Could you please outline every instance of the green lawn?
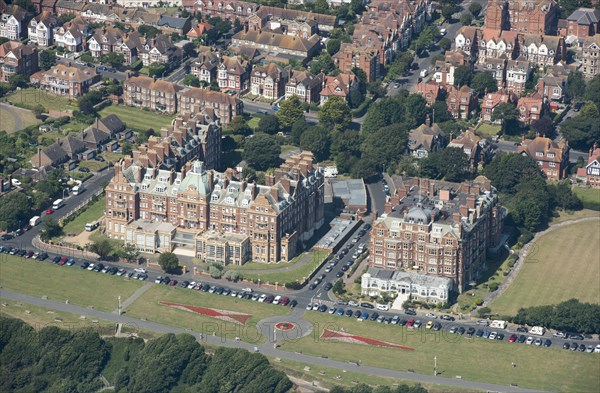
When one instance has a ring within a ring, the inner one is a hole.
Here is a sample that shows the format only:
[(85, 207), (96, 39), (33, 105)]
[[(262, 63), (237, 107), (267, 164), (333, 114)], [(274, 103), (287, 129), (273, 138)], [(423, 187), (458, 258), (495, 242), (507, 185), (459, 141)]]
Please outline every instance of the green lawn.
[(132, 107), (120, 105), (111, 105), (99, 111), (102, 116), (106, 116), (110, 114), (116, 114), (129, 128), (144, 131), (151, 128), (156, 131), (158, 131), (163, 127), (168, 126), (175, 116), (164, 115)]
[(293, 266), (297, 262), (301, 259), (304, 254), (300, 254), (294, 258), (289, 262), (270, 263), (254, 262), (248, 262), (241, 266), (235, 265), (230, 265), (226, 267), (226, 270), (238, 270), (242, 271), (247, 270), (267, 270), (284, 268)]
[[(332, 360), (360, 362), (360, 364), (404, 371), (411, 369), (418, 373), (430, 375), (433, 371), (433, 358), (437, 357), (437, 368), (442, 377), (453, 378), (458, 375), (465, 379), (504, 385), (516, 384), (520, 387), (565, 392), (597, 392), (600, 387), (600, 381), (597, 377), (598, 369), (598, 358), (590, 354), (517, 344), (502, 341), (479, 339), (469, 340), (463, 336), (434, 332), (423, 329), (408, 330), (398, 325), (386, 325), (368, 321), (359, 322), (353, 318), (342, 318), (308, 311), (303, 317), (312, 322), (315, 328), (312, 334), (295, 342), (281, 342), (281, 349), (289, 351), (299, 351), (307, 355), (320, 356), (325, 353)], [(414, 351), (374, 347), (358, 344), (345, 343), (320, 339), (324, 326), (335, 331), (343, 328), (345, 332), (416, 348)], [(511, 366), (514, 361), (516, 367)]]
[(13, 104), (19, 104), (24, 107), (31, 109), (37, 105), (41, 105), (46, 109), (65, 110), (72, 109), (76, 109), (76, 105), (69, 105), (70, 101), (69, 98), (62, 96), (56, 96), (35, 88), (28, 88), (17, 91), (6, 97), (6, 101)]
[(63, 229), (65, 234), (71, 234), (76, 235), (84, 231), (86, 224), (97, 220), (103, 216), (106, 207), (105, 202), (105, 196), (101, 196), (98, 201), (93, 204), (87, 208), (80, 214), (71, 221), (66, 224)]
[(117, 296), (127, 299), (138, 289), (144, 285), (141, 281), (128, 281), (120, 277), (91, 272), (77, 267), (57, 266), (47, 260), (43, 261), (29, 260), (4, 254), (0, 264), (0, 283), (3, 289), (38, 296), (47, 295), (50, 300), (61, 301), (69, 300), (70, 303), (86, 307), (92, 305), (96, 309), (104, 311), (114, 311), (117, 307)]
[(16, 107), (8, 107), (2, 106), (0, 109), (0, 130), (4, 130), (8, 133), (12, 133), (26, 128), (33, 125), (41, 123), (30, 110)]
[(125, 156), (124, 154), (112, 152), (104, 152), (100, 155), (103, 156), (105, 160), (109, 162), (114, 163), (118, 162), (119, 160)]
[(276, 282), (283, 285), (285, 283), (304, 280), (329, 254), (324, 251), (312, 251), (308, 253), (310, 259), (308, 263), (298, 267), (294, 266), (290, 266), (288, 271), (278, 272), (259, 274), (243, 274), (244, 278), (252, 280), (259, 279), (263, 282), (275, 283)]
[(582, 201), (585, 206), (589, 205), (592, 206), (596, 206), (596, 208), (600, 208), (600, 189), (589, 188), (573, 187), (573, 191)]
[(61, 130), (69, 132), (78, 132), (78, 133), (89, 127), (89, 124), (81, 123), (74, 119), (71, 119), (68, 123), (60, 127)]
[[(175, 287), (171, 287), (160, 285), (155, 285), (147, 291), (126, 309), (126, 315), (137, 318), (144, 318), (150, 321), (190, 329), (196, 332), (203, 332), (210, 335), (214, 330), (217, 335), (233, 339), (237, 336), (248, 342), (264, 341), (263, 337), (259, 337), (255, 327), (257, 322), (269, 316), (282, 315), (289, 313), (289, 308), (234, 298), (230, 296), (222, 296)], [(220, 320), (212, 317), (173, 308), (158, 304), (163, 301), (246, 313), (253, 315), (244, 326)]]
[(517, 276), (504, 294), (491, 304), (493, 312), (505, 315), (513, 315), (522, 307), (555, 304), (573, 298), (600, 305), (600, 265), (598, 258), (600, 251), (600, 246), (597, 229), (600, 221), (578, 223), (557, 229), (541, 237), (534, 245)]
[(299, 150), (301, 149), (297, 146), (285, 144), (281, 146), (282, 153), (283, 153), (295, 150)]
[(501, 125), (491, 124), (487, 124), (483, 123), (477, 128), (477, 132), (483, 137), (489, 137), (496, 136), (501, 129)]
[(566, 221), (571, 221), (576, 220), (581, 218), (594, 217), (600, 217), (600, 212), (594, 210), (586, 209), (575, 211), (558, 211), (558, 217), (553, 217), (551, 220), (551, 224), (554, 224)]
[(79, 163), (79, 167), (84, 167), (89, 169), (90, 171), (95, 172), (99, 171), (100, 169), (104, 168), (109, 165), (108, 164), (107, 162), (101, 162), (93, 160), (88, 160), (90, 161), (82, 161)]
[(258, 125), (262, 117), (263, 116), (257, 116), (255, 115), (250, 118), (247, 123), (249, 127), (253, 130), (254, 130), (258, 129)]

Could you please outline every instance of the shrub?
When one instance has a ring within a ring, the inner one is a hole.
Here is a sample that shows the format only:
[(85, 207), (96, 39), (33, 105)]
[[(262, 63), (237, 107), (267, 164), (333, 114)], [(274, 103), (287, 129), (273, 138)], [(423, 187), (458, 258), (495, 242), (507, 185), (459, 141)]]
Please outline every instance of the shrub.
[(491, 313), (491, 309), (488, 307), (483, 307), (477, 310), (477, 315), (481, 318), (482, 318), (489, 315)]
[(500, 285), (496, 282), (490, 282), (488, 286), (488, 287), (491, 293), (497, 290), (499, 286)]

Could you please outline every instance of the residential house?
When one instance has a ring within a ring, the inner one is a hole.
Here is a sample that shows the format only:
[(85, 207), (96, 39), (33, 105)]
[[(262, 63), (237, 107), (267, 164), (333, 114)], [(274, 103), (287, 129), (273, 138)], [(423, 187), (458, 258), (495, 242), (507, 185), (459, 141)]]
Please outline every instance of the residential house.
[(184, 18), (180, 17), (175, 17), (162, 14), (160, 17), (156, 25), (157, 28), (163, 33), (169, 35), (175, 33), (181, 36), (185, 36), (191, 28), (191, 17)]
[(414, 129), (409, 131), (407, 150), (407, 154), (419, 159), (427, 157), (429, 153), (436, 151), (444, 147), (444, 134), (440, 127), (436, 124), (431, 125), (430, 119), (428, 117), (425, 123)]
[(441, 84), (433, 80), (431, 80), (426, 82), (424, 81), (417, 84), (415, 92), (418, 94), (422, 95), (426, 102), (428, 106), (432, 106), (439, 98), (443, 96), (443, 92), (444, 90)]
[(88, 24), (81, 19), (76, 18), (66, 23), (62, 26), (55, 27), (53, 31), (55, 46), (64, 48), (69, 52), (81, 52), (87, 44), (87, 38), (89, 34), (89, 29)]
[(25, 45), (17, 41), (8, 41), (0, 45), (0, 82), (8, 82), (10, 77), (14, 75), (20, 75), (27, 77), (38, 71), (38, 51), (36, 47), (31, 45)]
[(91, 125), (83, 131), (83, 141), (85, 145), (88, 150), (96, 151), (98, 149), (103, 149), (104, 145), (111, 140), (111, 135)]
[(281, 97), (285, 94), (285, 87), (290, 77), (291, 67), (284, 68), (274, 63), (271, 63), (263, 66), (258, 66), (253, 69), (251, 73), (251, 80), (250, 89), (252, 94), (263, 97), (270, 100), (275, 100)]
[(379, 56), (379, 63), (382, 67), (387, 64), (389, 64), (394, 58), (397, 47), (395, 40), (394, 34), (383, 29), (380, 31), (376, 31), (373, 27), (369, 26), (358, 25), (355, 29), (353, 35), (352, 43), (358, 47), (373, 48), (377, 49)]
[(530, 124), (534, 121), (539, 119), (543, 116), (544, 110), (544, 103), (542, 95), (537, 92), (530, 96), (526, 96), (519, 98), (517, 105), (517, 109), (519, 112), (519, 120), (524, 124)]
[(225, 126), (231, 122), (235, 116), (242, 115), (243, 111), (243, 102), (237, 98), (221, 92), (212, 91), (200, 88), (189, 88), (178, 93), (178, 107), (179, 113), (183, 115), (190, 114), (192, 115), (204, 111), (210, 111), (219, 121), (221, 125)]
[(521, 56), (515, 60), (510, 59), (507, 61), (506, 72), (506, 88), (511, 92), (519, 96), (524, 93), (526, 84), (529, 79), (531, 72), (531, 63), (524, 57)]
[(502, 88), (505, 86), (506, 78), (506, 73), (507, 59), (506, 55), (502, 55), (498, 58), (487, 58), (486, 63), (480, 66), (480, 70), (490, 72), (495, 80), (498, 88)]
[(516, 102), (516, 98), (514, 94), (506, 89), (501, 89), (496, 92), (490, 93), (486, 93), (483, 98), (481, 104), (481, 120), (485, 123), (490, 123), (501, 124), (502, 119), (492, 120), (492, 116), (495, 109), (500, 105), (509, 103), (513, 104)]
[(379, 53), (377, 49), (368, 47), (359, 47), (354, 44), (342, 43), (340, 49), (332, 58), (342, 73), (351, 73), (354, 68), (362, 69), (366, 73), (368, 83), (375, 81), (379, 76), (380, 72)]
[(192, 26), (188, 32), (187, 32), (186, 36), (189, 40), (202, 39), (203, 36), (208, 35), (215, 29), (210, 23), (206, 22), (201, 22)]
[(467, 62), (467, 55), (462, 50), (458, 49), (459, 50), (446, 52), (445, 56), (443, 61), (439, 60), (435, 62), (435, 72), (433, 73), (432, 80), (444, 86), (449, 85), (454, 85), (454, 73), (456, 69), (461, 66), (469, 66), (471, 69), (471, 63)]
[(600, 33), (600, 9), (586, 8), (579, 8), (566, 18), (567, 24), (566, 31), (561, 32), (563, 37), (572, 36), (576, 37), (581, 40), (584, 40), (595, 35)]
[(268, 28), (272, 30), (279, 28), (284, 29), (287, 34), (299, 37), (308, 38), (315, 34), (320, 34), (331, 32), (337, 25), (337, 17), (333, 15), (321, 14), (313, 12), (292, 9), (261, 5), (260, 9), (254, 14), (248, 18), (248, 24), (256, 27), (259, 29)]
[(173, 44), (170, 36), (164, 34), (160, 34), (153, 38), (147, 40), (139, 50), (138, 56), (142, 61), (144, 66), (149, 66), (154, 63), (159, 63), (168, 65), (169, 68), (176, 68), (181, 63), (183, 55), (183, 51), (178, 47)]
[(308, 61), (316, 54), (320, 47), (320, 36), (315, 34), (307, 39), (299, 37), (268, 31), (258, 30), (251, 28), (245, 28), (232, 36), (232, 47), (246, 47), (255, 48), (265, 52), (271, 52), (281, 55), (287, 59), (291, 58), (295, 58), (304, 63)]
[(569, 149), (568, 142), (563, 140), (556, 142), (550, 138), (539, 136), (531, 140), (527, 139), (523, 136), (521, 144), (516, 150), (520, 153), (529, 156), (537, 162), (539, 167), (546, 175), (549, 180), (561, 180), (567, 176), (567, 171), (569, 163)]
[(44, 12), (30, 20), (28, 27), (28, 37), (30, 42), (42, 47), (47, 47), (54, 44), (53, 37), (53, 30), (58, 24), (58, 19), (51, 14)]
[(469, 119), (476, 112), (477, 106), (477, 102), (476, 93), (466, 85), (459, 88), (452, 86), (448, 88), (446, 100), (449, 112), (454, 119)]
[(557, 27), (558, 6), (556, 1), (552, 0), (491, 0), (486, 9), (484, 23), (485, 27), (496, 30), (509, 30), (522, 33), (537, 34), (555, 34)]
[(250, 78), (251, 64), (240, 56), (223, 56), (217, 67), (217, 81), (219, 88), (223, 91), (232, 91), (239, 93), (248, 90), (250, 82), (249, 81)]
[(591, 79), (600, 73), (600, 34), (596, 34), (596, 35), (585, 40), (582, 47), (582, 56), (581, 54), (582, 62), (581, 71), (587, 79)]
[(62, 147), (59, 142), (56, 142), (45, 148), (38, 148), (37, 154), (33, 155), (30, 161), (33, 168), (40, 169), (47, 167), (57, 167), (69, 160), (69, 156)]
[(482, 31), (478, 28), (473, 26), (463, 26), (457, 31), (455, 39), (455, 50), (459, 49), (466, 53), (469, 57), (473, 59), (477, 59), (478, 51), (479, 37)]
[(182, 0), (182, 4), (185, 9), (189, 11), (194, 11), (199, 13), (206, 19), (213, 17), (217, 17), (234, 23), (236, 19), (239, 20), (241, 24), (244, 24), (250, 16), (254, 14), (259, 8), (259, 4), (250, 2), (230, 0), (232, 1), (222, 0)]
[(144, 40), (139, 33), (135, 32), (125, 33), (118, 29), (114, 28), (97, 29), (93, 36), (87, 40), (89, 51), (93, 57), (99, 58), (103, 55), (110, 53), (116, 53), (124, 55), (125, 65), (130, 65), (135, 62), (143, 49), (142, 47)]
[(478, 61), (479, 64), (486, 64), (488, 58), (499, 58), (504, 55), (507, 59), (513, 59), (517, 57), (519, 44), (518, 35), (516, 32), (510, 31), (502, 31), (484, 28), (479, 40)]
[(538, 91), (544, 99), (545, 103), (547, 103), (551, 110), (555, 110), (558, 109), (558, 104), (561, 103), (566, 92), (567, 86), (568, 74), (555, 72), (551, 69), (547, 74), (541, 77), (538, 81)]
[[(170, 224), (176, 227), (170, 237), (181, 246), (193, 250), (196, 257), (202, 257), (206, 251), (206, 242), (194, 241), (207, 231), (216, 231), (222, 234), (238, 234), (244, 237), (235, 242), (250, 241), (251, 260), (268, 263), (289, 261), (299, 253), (299, 242), (308, 241), (324, 223), (324, 178), (322, 170), (313, 166), (313, 155), (307, 151), (292, 156), (271, 174), (266, 175), (264, 184), (249, 183), (244, 179), (236, 179), (232, 170), (223, 173), (207, 169), (201, 161), (189, 162), (178, 171), (144, 167), (129, 157), (115, 165), (115, 174), (106, 189), (106, 235), (114, 239), (126, 239), (126, 228), (132, 228), (139, 219)], [(209, 244), (215, 246), (218, 239), (213, 238)]]
[(94, 68), (85, 67), (81, 68), (77, 68), (66, 64), (58, 64), (49, 70), (37, 72), (30, 77), (30, 82), (36, 85), (52, 94), (59, 95), (66, 95), (72, 98), (76, 98), (87, 93), (92, 85), (100, 81), (100, 76)]
[(209, 47), (201, 47), (198, 52), (198, 57), (191, 62), (190, 67), (191, 74), (196, 76), (199, 80), (205, 82), (208, 86), (214, 81), (216, 81), (217, 75), (217, 68), (220, 62), (219, 54), (215, 52)]
[(567, 49), (565, 41), (563, 37), (550, 36), (546, 35), (521, 34), (518, 36), (519, 44), (520, 56), (525, 57), (532, 65), (536, 65), (540, 68), (551, 66), (560, 61), (566, 60)]
[(157, 80), (154, 78), (143, 76), (135, 76), (127, 79), (124, 83), (124, 104), (173, 114), (178, 111), (178, 101), (177, 94), (183, 87), (164, 80)]
[(453, 140), (453, 133), (450, 134), (450, 141), (447, 146), (449, 148), (458, 148), (462, 150), (469, 160), (469, 167), (473, 170), (485, 164), (491, 160), (493, 152), (490, 145), (487, 140), (483, 139), (477, 135), (475, 133), (471, 128)]
[(17, 5), (12, 4), (5, 7), (1, 10), (0, 21), (0, 37), (8, 38), (10, 40), (19, 41), (26, 36), (28, 23), (32, 17), (31, 13), (22, 8)]
[[(452, 286), (443, 291), (454, 290), (461, 292), (469, 289), (469, 283), (481, 276), (485, 270), (487, 250), (498, 244), (502, 233), (503, 221), (506, 214), (499, 202), (498, 193), (487, 178), (480, 176), (474, 180), (461, 183), (453, 183), (426, 179), (395, 176), (389, 184), (391, 196), (385, 206), (385, 214), (373, 222), (370, 237), (368, 262), (369, 266), (394, 272), (399, 271), (418, 275), (420, 282), (426, 283), (433, 290), (441, 290), (438, 285), (432, 285), (432, 279), (442, 277), (452, 279)], [(415, 279), (403, 280), (404, 284), (398, 290), (398, 296), (410, 297), (414, 295), (410, 287)], [(442, 294), (424, 292), (417, 294), (431, 302), (448, 301), (444, 299), (437, 300)], [(409, 285), (408, 292), (404, 285)]]
[(86, 150), (86, 146), (81, 136), (67, 136), (62, 139), (59, 143), (62, 148), (67, 154), (70, 159), (74, 159), (81, 153)]
[(325, 76), (323, 73), (316, 75), (311, 74), (309, 71), (298, 71), (292, 70), (291, 75), (285, 86), (285, 98), (287, 99), (294, 95), (298, 96), (303, 103), (310, 104), (314, 102), (318, 103), (320, 100), (320, 94), (323, 87)]
[(596, 143), (590, 148), (587, 163), (585, 167), (578, 168), (577, 173), (577, 179), (582, 180), (585, 184), (590, 186), (594, 188), (600, 188), (600, 149)]
[(322, 89), (320, 93), (320, 105), (323, 105), (330, 97), (335, 96), (341, 97), (348, 101), (348, 97), (352, 90), (359, 88), (359, 81), (353, 73), (341, 73), (336, 76), (325, 76)]

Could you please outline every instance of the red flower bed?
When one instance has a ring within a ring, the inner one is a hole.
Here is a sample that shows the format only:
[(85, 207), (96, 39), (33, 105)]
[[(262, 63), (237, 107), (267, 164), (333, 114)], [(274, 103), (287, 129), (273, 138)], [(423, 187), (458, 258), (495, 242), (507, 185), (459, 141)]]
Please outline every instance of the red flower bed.
[(240, 313), (231, 311), (208, 308), (197, 306), (187, 305), (175, 303), (167, 302), (158, 302), (162, 305), (168, 306), (182, 310), (196, 313), (230, 322), (241, 324), (245, 324), (252, 316), (251, 314)]
[(288, 322), (280, 322), (275, 325), (275, 328), (282, 331), (287, 331), (291, 330), (295, 328), (295, 324)]
[(415, 350), (415, 348), (400, 345), (386, 342), (361, 336), (353, 335), (343, 332), (324, 329), (321, 338), (326, 339), (359, 344), (364, 344), (368, 345), (392, 348), (408, 350)]

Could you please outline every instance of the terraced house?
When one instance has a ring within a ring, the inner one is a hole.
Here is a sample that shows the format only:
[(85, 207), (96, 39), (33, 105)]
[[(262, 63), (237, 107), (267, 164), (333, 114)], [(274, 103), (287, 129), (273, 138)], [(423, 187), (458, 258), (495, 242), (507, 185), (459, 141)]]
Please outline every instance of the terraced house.
[(124, 102), (126, 105), (135, 106), (140, 108), (144, 108), (172, 114), (177, 112), (178, 108), (177, 103), (177, 94), (183, 87), (166, 81), (144, 76), (138, 76), (127, 79), (124, 83)]
[(291, 57), (296, 58), (304, 63), (312, 58), (319, 48), (320, 36), (315, 34), (307, 39), (300, 37), (292, 36), (276, 32), (246, 27), (237, 33), (232, 38), (232, 46), (237, 48), (244, 47), (255, 48), (267, 52), (271, 52), (275, 55), (284, 55), (284, 57)]
[[(180, 172), (146, 168), (128, 157), (115, 165), (115, 175), (106, 189), (106, 234), (113, 239), (126, 239), (128, 230), (135, 230), (141, 221), (148, 223), (167, 223), (174, 227), (169, 239), (162, 238), (162, 242), (182, 248), (201, 258), (206, 244), (206, 233), (223, 234), (211, 238), (212, 242), (234, 241), (225, 235), (237, 234), (240, 239), (233, 239), (238, 243), (249, 240), (252, 260), (271, 263), (291, 260), (298, 252), (298, 242), (308, 240), (323, 224), (323, 175), (320, 169), (313, 167), (313, 155), (307, 151), (292, 156), (273, 173), (266, 176), (264, 186), (234, 178), (232, 169), (223, 173), (206, 169), (201, 161), (188, 162)], [(127, 241), (138, 238), (133, 232)], [(146, 249), (155, 245), (143, 245)]]
[(394, 177), (390, 187), (391, 197), (385, 206), (385, 213), (374, 222), (371, 232), (369, 265), (381, 269), (414, 273), (424, 276), (443, 277), (452, 279), (454, 289), (460, 292), (466, 289), (471, 281), (477, 278), (485, 267), (487, 249), (496, 245), (500, 238), (505, 212), (498, 201), (498, 193), (487, 178), (481, 176), (472, 181), (466, 181), (460, 184), (426, 179)]
[(58, 24), (58, 20), (51, 14), (45, 12), (30, 20), (28, 27), (28, 37), (31, 43), (35, 43), (39, 46), (45, 47), (53, 45), (54, 42), (53, 37), (53, 30)]

